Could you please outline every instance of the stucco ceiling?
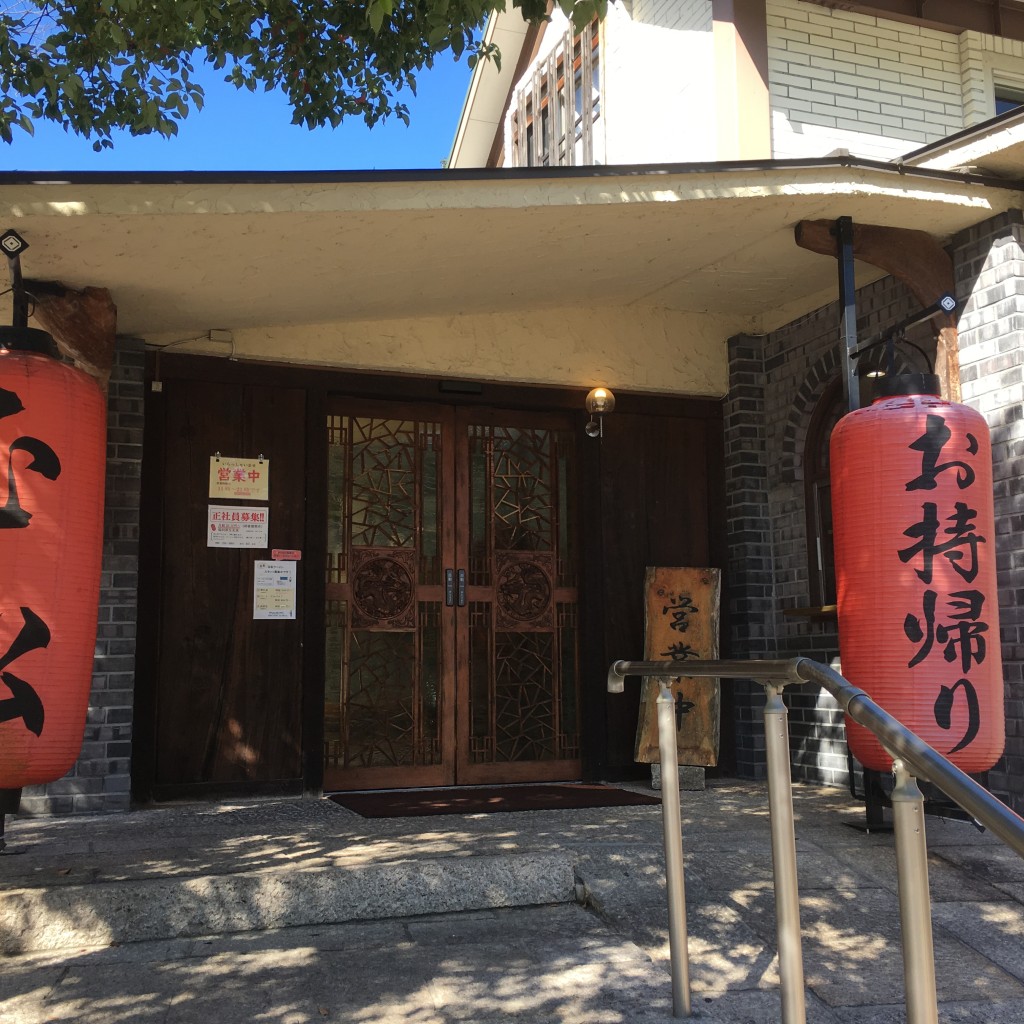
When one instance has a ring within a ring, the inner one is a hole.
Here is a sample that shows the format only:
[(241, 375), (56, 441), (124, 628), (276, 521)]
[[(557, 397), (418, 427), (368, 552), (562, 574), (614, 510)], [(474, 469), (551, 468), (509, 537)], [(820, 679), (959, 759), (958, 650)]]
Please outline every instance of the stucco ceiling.
[(120, 332), (150, 338), (232, 328), (594, 305), (643, 305), (750, 319), (751, 329), (768, 329), (835, 297), (835, 261), (797, 248), (792, 229), (802, 219), (839, 218), (928, 231), (940, 239), (1023, 202), (1019, 188), (865, 165), (819, 164), (748, 167), (602, 169), (592, 174), (498, 172), (467, 175), (438, 172), (284, 180), (255, 175), (246, 181), (182, 175), (180, 181), (124, 176), (97, 180), (26, 180), (27, 175), (0, 177), (0, 231), (12, 226), (31, 243), (22, 260), (26, 278), (109, 288), (117, 305)]

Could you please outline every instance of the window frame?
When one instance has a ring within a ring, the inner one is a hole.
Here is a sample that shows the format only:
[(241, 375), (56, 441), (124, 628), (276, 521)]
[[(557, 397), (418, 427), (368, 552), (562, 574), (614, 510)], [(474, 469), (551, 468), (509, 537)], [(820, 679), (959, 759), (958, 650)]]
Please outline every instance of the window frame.
[[(508, 122), (508, 139), (512, 166), (567, 166), (595, 164), (594, 125), (601, 117), (601, 71), (599, 22), (595, 19), (581, 31), (574, 33), (571, 26), (552, 50), (534, 66), (528, 77), (514, 93)], [(567, 75), (567, 65), (571, 56), (572, 75)], [(582, 85), (589, 76), (591, 84), (589, 91)], [(551, 108), (553, 103), (555, 107), (553, 118)]]

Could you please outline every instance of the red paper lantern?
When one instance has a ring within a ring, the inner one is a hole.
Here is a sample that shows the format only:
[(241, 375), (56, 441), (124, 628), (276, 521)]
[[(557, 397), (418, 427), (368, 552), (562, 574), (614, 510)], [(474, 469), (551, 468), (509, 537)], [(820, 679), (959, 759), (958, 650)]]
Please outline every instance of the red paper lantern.
[[(886, 378), (887, 396), (844, 417), (832, 432), (830, 455), (842, 674), (868, 693), (878, 704), (967, 773), (991, 769), (1003, 752), (1005, 728), (997, 594), (991, 451), (988, 428), (982, 416), (970, 408), (938, 398), (938, 379), (930, 374)], [(847, 719), (847, 736), (852, 753), (869, 769), (891, 770), (892, 758), (870, 732)]]
[(78, 756), (83, 736), (95, 650), (101, 558), (106, 434), (104, 397), (98, 384), (86, 374), (59, 361), (51, 336), (40, 330), (0, 327), (0, 765), (0, 789), (14, 789), (58, 779), (69, 771)]

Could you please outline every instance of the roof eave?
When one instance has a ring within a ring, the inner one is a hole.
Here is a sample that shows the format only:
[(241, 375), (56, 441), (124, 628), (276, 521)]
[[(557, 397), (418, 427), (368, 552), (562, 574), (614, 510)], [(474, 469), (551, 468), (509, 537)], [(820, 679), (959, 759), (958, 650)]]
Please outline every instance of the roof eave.
[(539, 28), (524, 21), (517, 8), (492, 13), (485, 28), (483, 43), (496, 45), (500, 52), (500, 63), (494, 60), (481, 60), (475, 66), (446, 165), (450, 168), (486, 167), (496, 136), (501, 130), (509, 96), (525, 51), (532, 48)]

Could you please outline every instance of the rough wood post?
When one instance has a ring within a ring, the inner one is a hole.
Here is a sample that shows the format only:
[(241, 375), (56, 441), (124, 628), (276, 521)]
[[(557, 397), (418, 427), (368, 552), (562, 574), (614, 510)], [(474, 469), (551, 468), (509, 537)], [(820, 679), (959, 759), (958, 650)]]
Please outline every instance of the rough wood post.
[(25, 288), (34, 301), (34, 320), (54, 337), (61, 355), (71, 360), (81, 369), (95, 378), (106, 392), (112, 368), (116, 339), (116, 308), (107, 289), (89, 287), (79, 292), (56, 282), (26, 281)]

